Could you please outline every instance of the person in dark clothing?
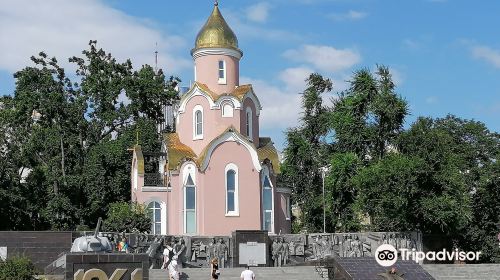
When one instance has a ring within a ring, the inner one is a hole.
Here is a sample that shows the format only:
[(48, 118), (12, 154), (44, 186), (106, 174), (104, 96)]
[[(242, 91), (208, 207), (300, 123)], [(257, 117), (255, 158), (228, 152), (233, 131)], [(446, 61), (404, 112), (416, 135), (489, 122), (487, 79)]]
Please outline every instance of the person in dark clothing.
[(218, 259), (217, 258), (213, 258), (211, 262), (211, 278), (212, 280), (217, 279), (219, 278), (220, 274), (218, 263)]

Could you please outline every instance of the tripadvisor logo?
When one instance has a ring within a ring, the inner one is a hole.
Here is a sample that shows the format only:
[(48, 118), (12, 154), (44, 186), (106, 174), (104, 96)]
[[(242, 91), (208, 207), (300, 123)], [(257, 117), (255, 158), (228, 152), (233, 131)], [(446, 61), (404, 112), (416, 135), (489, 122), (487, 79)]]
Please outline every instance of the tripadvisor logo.
[(395, 264), (397, 260), (397, 250), (392, 245), (388, 244), (383, 244), (378, 247), (375, 253), (375, 258), (378, 264), (382, 266), (387, 267), (391, 266)]
[(453, 251), (448, 251), (444, 249), (440, 251), (431, 251), (425, 252), (417, 251), (414, 249), (399, 249), (399, 253), (397, 249), (393, 246), (389, 244), (383, 244), (378, 247), (375, 253), (375, 258), (378, 264), (382, 266), (386, 267), (394, 265), (397, 261), (399, 255), (401, 260), (405, 261), (412, 260), (418, 263), (425, 260), (430, 261), (479, 261), (480, 256), (482, 252), (471, 252), (459, 251), (457, 248)]

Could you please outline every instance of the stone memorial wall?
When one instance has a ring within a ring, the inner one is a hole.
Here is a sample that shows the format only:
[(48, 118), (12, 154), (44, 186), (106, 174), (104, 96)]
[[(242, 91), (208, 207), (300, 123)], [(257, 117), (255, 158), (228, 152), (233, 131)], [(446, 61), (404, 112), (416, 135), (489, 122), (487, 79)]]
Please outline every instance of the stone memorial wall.
[[(351, 258), (366, 257), (371, 257), (380, 244), (391, 244), (397, 249), (405, 248), (410, 249), (423, 250), (421, 233), (415, 232), (364, 232), (362, 233), (323, 233), (301, 234), (269, 235), (268, 254), (270, 261), (270, 266), (296, 265), (301, 263), (323, 259), (332, 256)], [(195, 236), (161, 236), (137, 234), (100, 233), (100, 235), (108, 237), (115, 249), (120, 240), (125, 237), (129, 245), (128, 251), (132, 253), (148, 253), (155, 268), (160, 268), (163, 261), (163, 253), (166, 248), (171, 248), (172, 253), (178, 256), (179, 262), (184, 267), (209, 267), (209, 260), (217, 256), (220, 267), (230, 267), (234, 249), (233, 245), (234, 237), (222, 236), (211, 236), (207, 237)]]

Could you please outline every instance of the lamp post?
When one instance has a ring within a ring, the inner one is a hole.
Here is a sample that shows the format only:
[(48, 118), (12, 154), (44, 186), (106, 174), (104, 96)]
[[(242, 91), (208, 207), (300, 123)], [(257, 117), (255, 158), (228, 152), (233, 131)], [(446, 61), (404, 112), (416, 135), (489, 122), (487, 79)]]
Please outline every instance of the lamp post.
[(320, 168), (321, 173), (322, 177), (322, 187), (323, 205), (323, 233), (326, 233), (326, 212), (325, 193), (325, 180), (326, 174), (330, 169), (330, 167), (329, 166), (325, 166)]

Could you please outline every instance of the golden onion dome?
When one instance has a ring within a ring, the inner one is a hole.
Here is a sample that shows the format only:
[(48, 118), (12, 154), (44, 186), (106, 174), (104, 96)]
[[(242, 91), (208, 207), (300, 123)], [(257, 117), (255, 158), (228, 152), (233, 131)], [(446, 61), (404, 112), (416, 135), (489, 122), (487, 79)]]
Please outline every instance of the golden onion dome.
[(199, 32), (196, 38), (195, 47), (193, 50), (193, 52), (199, 49), (204, 48), (228, 48), (236, 50), (241, 52), (238, 48), (238, 40), (236, 36), (227, 23), (220, 12), (216, 1), (212, 13), (208, 19), (205, 24)]

